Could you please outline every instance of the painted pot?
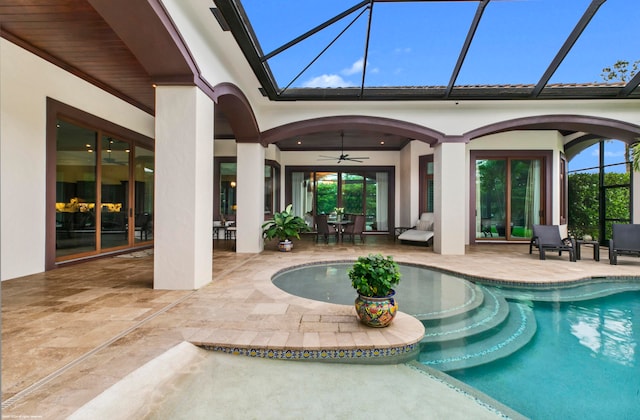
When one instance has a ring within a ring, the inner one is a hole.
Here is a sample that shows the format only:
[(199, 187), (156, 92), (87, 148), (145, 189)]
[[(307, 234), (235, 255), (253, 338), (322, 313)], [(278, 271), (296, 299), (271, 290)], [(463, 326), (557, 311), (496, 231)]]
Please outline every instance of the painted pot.
[(283, 252), (288, 252), (292, 250), (293, 246), (293, 245), (292, 241), (288, 240), (284, 241), (280, 241), (278, 244), (278, 249)]
[(362, 323), (371, 327), (387, 327), (392, 321), (396, 314), (398, 307), (395, 297), (395, 292), (393, 289), (390, 294), (384, 297), (371, 297), (363, 296), (359, 294), (355, 301), (355, 306), (356, 312)]

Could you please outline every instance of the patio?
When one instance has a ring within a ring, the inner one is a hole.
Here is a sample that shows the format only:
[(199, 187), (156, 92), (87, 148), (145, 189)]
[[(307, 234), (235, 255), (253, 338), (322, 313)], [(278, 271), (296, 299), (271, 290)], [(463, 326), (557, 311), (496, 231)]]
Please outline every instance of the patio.
[(465, 256), (445, 256), (433, 253), (431, 247), (403, 245), (378, 237), (367, 237), (365, 243), (315, 244), (311, 236), (295, 242), (293, 253), (277, 252), (275, 244), (267, 244), (261, 254), (235, 254), (226, 240), (214, 241), (213, 282), (197, 291), (165, 291), (152, 289), (153, 258), (150, 251), (102, 259), (8, 281), (2, 282), (2, 373), (3, 415), (30, 415), (52, 418), (65, 417), (135, 370), (184, 341), (232, 346), (262, 345), (268, 347), (299, 349), (372, 347), (414, 342), (420, 332), (412, 317), (400, 316), (395, 330), (381, 331), (364, 329), (356, 321), (351, 307), (311, 301), (288, 295), (272, 285), (269, 280), (272, 274), (285, 267), (318, 261), (349, 260), (370, 252), (392, 255), (397, 261), (416, 263), (473, 276), (506, 282), (537, 284), (574, 281), (590, 277), (615, 276), (638, 276), (640, 265), (636, 258), (620, 256), (618, 266), (611, 266), (605, 257), (599, 263), (588, 258), (570, 264), (566, 256), (549, 255), (546, 261), (540, 261), (537, 254), (528, 255), (528, 245), (479, 245), (467, 247)]

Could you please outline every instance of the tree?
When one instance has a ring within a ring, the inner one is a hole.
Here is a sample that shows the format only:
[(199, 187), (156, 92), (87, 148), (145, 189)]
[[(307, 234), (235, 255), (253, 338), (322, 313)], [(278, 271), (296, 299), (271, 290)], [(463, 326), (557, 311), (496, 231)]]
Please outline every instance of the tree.
[(640, 143), (635, 143), (634, 145), (630, 146), (631, 153), (632, 155), (633, 167), (635, 171), (640, 172)]
[(640, 68), (640, 60), (636, 60), (636, 61), (630, 64), (630, 62), (625, 60), (619, 60), (611, 66), (603, 68), (601, 75), (604, 81), (615, 81), (626, 82), (633, 78)]

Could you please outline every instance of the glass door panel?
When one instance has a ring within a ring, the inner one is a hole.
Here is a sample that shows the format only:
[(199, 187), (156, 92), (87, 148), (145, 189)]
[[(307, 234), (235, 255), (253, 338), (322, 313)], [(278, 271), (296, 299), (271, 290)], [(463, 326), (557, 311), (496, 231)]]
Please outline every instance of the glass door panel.
[(510, 162), (511, 176), (510, 205), (510, 238), (517, 240), (522, 240), (531, 238), (533, 224), (540, 224), (540, 215), (542, 211), (541, 176), (541, 161), (538, 159), (512, 159)]
[(236, 177), (237, 171), (237, 163), (220, 163), (220, 207), (219, 212), (220, 216), (220, 220), (235, 220), (235, 215), (237, 207), (236, 198), (237, 188), (237, 181)]
[(341, 173), (341, 179), (342, 183), (341, 188), (341, 201), (340, 206), (344, 208), (344, 214), (364, 214), (363, 208), (364, 186), (364, 178), (361, 174), (345, 173)]
[(476, 238), (480, 239), (487, 238), (493, 238), (506, 239), (506, 220), (507, 210), (506, 203), (507, 181), (507, 163), (506, 159), (492, 159), (482, 160), (478, 159), (476, 165)]
[(103, 249), (129, 245), (129, 235), (128, 231), (129, 221), (129, 163), (130, 147), (129, 143), (107, 136), (103, 136), (101, 142), (101, 183), (100, 216), (101, 223), (100, 230), (100, 246)]
[(154, 151), (139, 147), (135, 147), (135, 160), (134, 177), (135, 181), (134, 194), (134, 213), (135, 223), (134, 241), (135, 243), (153, 240), (153, 230), (154, 176)]
[(56, 257), (64, 257), (69, 255), (95, 251), (96, 247), (96, 170), (97, 166), (96, 157), (96, 147), (97, 131), (79, 127), (64, 121), (58, 121), (57, 125), (56, 154)]
[(293, 211), (296, 216), (303, 217), (308, 226), (314, 227), (313, 209), (314, 197), (315, 194), (313, 174), (312, 172), (292, 172), (292, 199)]
[(338, 176), (337, 172), (316, 172), (317, 181), (316, 185), (317, 191), (316, 201), (317, 205), (316, 214), (320, 214), (335, 215), (335, 208), (338, 207)]
[(389, 177), (387, 172), (367, 173), (366, 198), (366, 230), (375, 231), (388, 231), (389, 227), (388, 214), (388, 181)]

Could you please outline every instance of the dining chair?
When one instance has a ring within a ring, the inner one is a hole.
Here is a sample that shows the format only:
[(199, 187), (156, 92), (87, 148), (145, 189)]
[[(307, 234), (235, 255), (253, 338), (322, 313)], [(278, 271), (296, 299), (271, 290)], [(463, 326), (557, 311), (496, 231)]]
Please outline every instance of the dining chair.
[(343, 241), (345, 235), (350, 235), (353, 243), (355, 243), (355, 236), (360, 235), (361, 242), (364, 242), (364, 236), (365, 224), (366, 220), (364, 215), (354, 215), (351, 220), (354, 222), (345, 226), (343, 233)]
[(329, 225), (327, 219), (327, 215), (316, 215), (316, 243), (318, 242), (320, 235), (324, 236), (325, 243), (328, 243), (329, 234), (335, 237), (337, 242), (338, 235), (338, 231), (334, 227)]

